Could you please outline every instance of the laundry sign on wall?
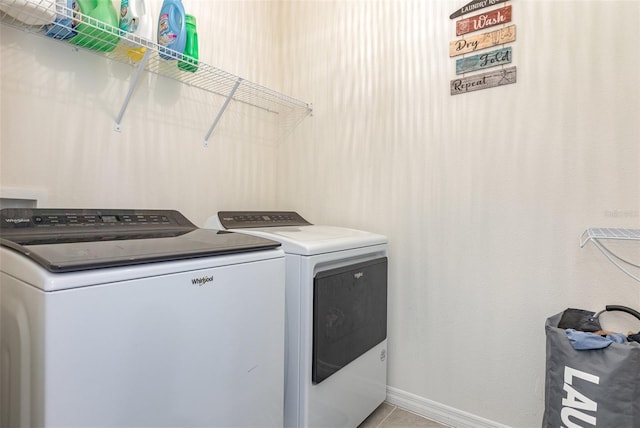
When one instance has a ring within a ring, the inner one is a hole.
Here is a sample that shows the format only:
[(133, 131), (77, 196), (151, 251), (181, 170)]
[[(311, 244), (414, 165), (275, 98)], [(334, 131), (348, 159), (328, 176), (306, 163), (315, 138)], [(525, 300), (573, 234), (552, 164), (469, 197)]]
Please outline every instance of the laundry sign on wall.
[[(454, 95), (516, 83), (517, 70), (515, 66), (505, 68), (504, 66), (510, 64), (513, 58), (513, 47), (505, 47), (485, 52), (476, 52), (506, 44), (516, 40), (516, 25), (506, 25), (512, 21), (512, 5), (507, 5), (460, 19), (455, 22), (455, 34), (462, 37), (450, 42), (449, 47), (449, 57), (463, 57), (456, 59), (456, 74), (462, 76), (450, 82), (451, 95)], [(451, 15), (450, 19), (462, 16), (469, 12), (474, 12), (503, 3), (509, 0), (474, 0), (459, 9)], [(486, 72), (469, 76), (465, 73), (487, 70), (494, 67), (503, 67), (499, 70)], [(491, 28), (491, 30), (478, 34), (474, 33)], [(493, 28), (501, 25), (504, 27), (497, 29)]]
[(452, 14), (450, 15), (450, 19), (454, 19), (470, 12), (474, 12), (497, 4), (505, 2), (509, 0), (473, 0)]
[(515, 41), (516, 36), (515, 25), (511, 25), (511, 26), (462, 39), (456, 40), (450, 42), (449, 53), (451, 57), (452, 57), (480, 50)]
[(503, 65), (511, 63), (512, 55), (512, 48), (510, 47), (500, 49), (467, 57), (456, 60), (456, 74), (461, 74), (485, 69), (500, 65)]
[(458, 20), (456, 23), (456, 35), (458, 36), (502, 24), (507, 23), (511, 21), (511, 6), (508, 6), (486, 13), (478, 15), (465, 19)]

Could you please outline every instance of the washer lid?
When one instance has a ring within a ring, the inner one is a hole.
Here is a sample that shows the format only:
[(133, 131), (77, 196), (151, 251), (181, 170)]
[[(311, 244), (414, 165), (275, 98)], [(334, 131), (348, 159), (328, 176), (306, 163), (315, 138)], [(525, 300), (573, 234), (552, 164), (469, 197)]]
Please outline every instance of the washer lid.
[(63, 209), (3, 209), (0, 214), (0, 245), (10, 248), (23, 254), (52, 272), (63, 272), (132, 265), (153, 262), (179, 260), (275, 248), (281, 245), (273, 240), (223, 231), (199, 229), (177, 211), (161, 210), (85, 210)]
[(387, 243), (387, 238), (382, 235), (349, 228), (318, 225), (313, 225), (297, 213), (292, 211), (220, 211), (217, 216), (210, 217), (205, 223), (205, 227), (214, 228), (222, 228), (275, 240), (280, 242), (285, 253), (304, 255), (314, 255)]

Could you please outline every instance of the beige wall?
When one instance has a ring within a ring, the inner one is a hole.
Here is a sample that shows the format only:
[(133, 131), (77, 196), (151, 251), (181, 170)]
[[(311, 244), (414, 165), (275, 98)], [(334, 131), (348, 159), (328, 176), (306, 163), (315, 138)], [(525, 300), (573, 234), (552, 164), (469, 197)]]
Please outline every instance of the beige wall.
[[(496, 422), (518, 427), (540, 426), (543, 403), (545, 318), (571, 305), (596, 310), (610, 302), (640, 306), (639, 285), (616, 270), (591, 246), (579, 249), (579, 236), (587, 226), (640, 227), (640, 138), (637, 73), (640, 68), (633, 31), (640, 16), (640, 3), (633, 1), (513, 1), (518, 40), (513, 45), (518, 84), (452, 97), (448, 83), (455, 75), (455, 61), (448, 57), (448, 43), (454, 36), (454, 24), (447, 17), (465, 2), (409, 0), (383, 1), (184, 1), (198, 19), (201, 60), (314, 104), (314, 114), (276, 147), (236, 135), (233, 126), (222, 127), (205, 150), (201, 141), (221, 101), (184, 86), (148, 76), (138, 88), (119, 133), (113, 131), (114, 120), (128, 87), (130, 68), (1, 27), (1, 105), (0, 186), (46, 190), (49, 207), (176, 208), (200, 225), (213, 212), (224, 209), (294, 209), (313, 222), (357, 227), (387, 234), (390, 241), (389, 348), (389, 387)], [(638, 246), (615, 245), (625, 254), (639, 261)], [(251, 129), (251, 119), (239, 125)]]
[[(390, 238), (389, 351), (389, 386), (493, 421), (516, 427), (540, 427), (543, 405), (545, 348), (544, 319), (570, 306), (597, 310), (607, 303), (624, 302), (640, 307), (640, 285), (615, 269), (590, 245), (580, 250), (579, 237), (588, 226), (640, 227), (640, 136), (637, 75), (640, 64), (632, 29), (640, 16), (639, 1), (512, 1), (517, 40), (513, 45), (517, 84), (451, 97), (448, 84), (455, 76), (455, 61), (448, 56), (448, 43), (455, 38), (454, 22), (447, 18), (466, 1), (397, 1), (286, 1), (285, 82), (294, 94), (314, 102), (314, 116), (304, 122), (280, 149), (278, 182), (288, 190), (281, 194), (281, 205), (294, 207), (313, 221), (352, 226), (384, 233)], [(617, 247), (636, 262), (640, 261), (640, 245)]]

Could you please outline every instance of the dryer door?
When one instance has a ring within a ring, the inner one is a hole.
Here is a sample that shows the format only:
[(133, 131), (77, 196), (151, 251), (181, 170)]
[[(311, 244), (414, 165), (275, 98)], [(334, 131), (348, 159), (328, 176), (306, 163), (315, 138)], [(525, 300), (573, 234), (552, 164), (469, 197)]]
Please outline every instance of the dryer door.
[(317, 273), (314, 279), (312, 380), (314, 384), (321, 382), (384, 340), (387, 335), (387, 257), (377, 259)]

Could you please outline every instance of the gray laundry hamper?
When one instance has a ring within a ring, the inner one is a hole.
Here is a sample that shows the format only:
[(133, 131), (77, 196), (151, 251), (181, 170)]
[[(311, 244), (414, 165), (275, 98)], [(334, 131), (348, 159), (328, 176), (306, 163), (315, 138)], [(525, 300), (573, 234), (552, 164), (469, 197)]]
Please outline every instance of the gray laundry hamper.
[[(546, 358), (545, 407), (542, 428), (578, 427), (623, 428), (640, 428), (640, 343), (632, 342), (625, 344), (613, 343), (604, 349), (582, 350), (575, 350), (566, 336), (565, 328), (558, 328), (564, 312), (548, 318), (545, 325), (546, 335)], [(622, 306), (608, 306), (606, 310), (622, 310), (637, 316), (638, 312)], [(597, 321), (597, 315), (590, 321)], [(594, 331), (586, 329), (582, 331)]]

